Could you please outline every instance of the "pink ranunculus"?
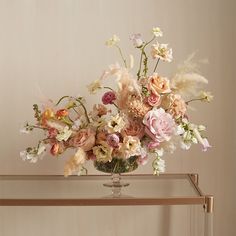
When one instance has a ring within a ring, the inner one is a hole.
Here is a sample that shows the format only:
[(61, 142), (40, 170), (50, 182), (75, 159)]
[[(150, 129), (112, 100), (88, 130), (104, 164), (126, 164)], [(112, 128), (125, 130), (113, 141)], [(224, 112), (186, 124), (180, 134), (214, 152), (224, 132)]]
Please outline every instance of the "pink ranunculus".
[(146, 133), (153, 141), (158, 142), (169, 141), (172, 135), (174, 135), (176, 129), (176, 125), (175, 122), (170, 114), (166, 113), (164, 109), (163, 108), (159, 108), (159, 109), (154, 108), (146, 114), (142, 122), (146, 125), (145, 130)]
[(109, 134), (107, 137), (107, 142), (111, 147), (115, 148), (119, 147), (119, 143), (120, 139), (118, 135), (116, 134)]
[(160, 105), (161, 101), (161, 96), (160, 95), (156, 93), (157, 94), (151, 93), (149, 97), (148, 95), (147, 101), (150, 106), (156, 106)]
[(111, 104), (113, 104), (114, 100), (116, 100), (116, 96), (114, 92), (112, 91), (111, 91), (104, 93), (104, 95), (102, 97), (102, 101), (104, 105)]
[(92, 149), (92, 148), (95, 144), (95, 132), (93, 130), (89, 129), (82, 129), (72, 137), (69, 142), (72, 147), (81, 147), (84, 151), (88, 151)]

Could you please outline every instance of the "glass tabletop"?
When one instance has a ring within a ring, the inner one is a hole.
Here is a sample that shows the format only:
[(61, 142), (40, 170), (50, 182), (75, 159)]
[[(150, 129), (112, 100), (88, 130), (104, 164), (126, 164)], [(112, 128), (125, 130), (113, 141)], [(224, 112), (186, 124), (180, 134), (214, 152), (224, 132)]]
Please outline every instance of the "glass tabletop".
[(102, 185), (110, 181), (111, 176), (107, 175), (79, 176), (73, 176), (66, 178), (62, 176), (0, 176), (0, 205), (58, 205), (125, 205), (156, 205), (189, 204), (205, 204), (205, 197), (202, 193), (197, 184), (196, 175), (188, 174), (162, 174), (158, 176), (148, 175), (122, 175), (121, 181), (125, 183), (129, 183), (129, 186), (123, 187), (121, 196), (115, 198), (111, 193), (111, 188)]

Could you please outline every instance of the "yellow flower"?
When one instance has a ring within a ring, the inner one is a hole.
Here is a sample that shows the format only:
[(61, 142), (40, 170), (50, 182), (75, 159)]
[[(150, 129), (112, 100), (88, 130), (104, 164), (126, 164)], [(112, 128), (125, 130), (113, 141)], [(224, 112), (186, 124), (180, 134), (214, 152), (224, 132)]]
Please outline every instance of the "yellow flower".
[(107, 128), (106, 126), (108, 132), (111, 133), (119, 132), (124, 128), (125, 124), (125, 123), (122, 117), (118, 114), (116, 116), (112, 116), (110, 120), (108, 121), (107, 126)]
[(93, 147), (93, 153), (96, 157), (96, 160), (100, 162), (104, 162), (105, 163), (112, 160), (112, 154), (113, 148), (109, 146), (106, 142), (100, 142), (100, 145)]

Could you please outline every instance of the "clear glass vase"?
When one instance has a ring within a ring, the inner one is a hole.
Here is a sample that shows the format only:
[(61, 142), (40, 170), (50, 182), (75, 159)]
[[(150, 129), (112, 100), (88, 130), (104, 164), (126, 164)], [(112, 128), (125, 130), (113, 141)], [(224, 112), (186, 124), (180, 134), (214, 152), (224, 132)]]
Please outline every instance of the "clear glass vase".
[(103, 185), (111, 188), (113, 197), (120, 197), (121, 195), (121, 191), (122, 187), (125, 187), (129, 185), (129, 183), (123, 183), (121, 180), (121, 174), (131, 172), (137, 169), (138, 167), (137, 158), (138, 157), (134, 156), (127, 159), (115, 158), (112, 159), (112, 161), (104, 163), (102, 162), (94, 161), (94, 167), (99, 171), (106, 173), (110, 173), (111, 175), (111, 182), (105, 183)]

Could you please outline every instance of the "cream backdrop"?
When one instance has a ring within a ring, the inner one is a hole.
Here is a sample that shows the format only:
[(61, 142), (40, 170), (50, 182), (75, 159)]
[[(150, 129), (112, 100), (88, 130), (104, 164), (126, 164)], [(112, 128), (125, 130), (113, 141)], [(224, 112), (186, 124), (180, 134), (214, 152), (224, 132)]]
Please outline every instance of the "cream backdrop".
[[(124, 49), (136, 55), (128, 38), (129, 33), (140, 32), (148, 38), (152, 26), (160, 26), (164, 32), (163, 42), (168, 42), (173, 49), (174, 55), (174, 63), (160, 65), (159, 71), (170, 77), (176, 68), (190, 53), (197, 51), (197, 59), (208, 58), (210, 64), (202, 66), (201, 71), (209, 80), (209, 88), (216, 98), (210, 105), (196, 104), (198, 111), (191, 114), (195, 122), (204, 122), (207, 126), (209, 139), (213, 147), (208, 153), (202, 153), (198, 145), (188, 152), (178, 151), (173, 155), (166, 156), (167, 172), (195, 172), (200, 174), (200, 185), (204, 191), (215, 196), (215, 219), (214, 230), (216, 236), (235, 236), (236, 232), (234, 224), (236, 218), (235, 197), (235, 144), (235, 80), (233, 71), (235, 64), (235, 0), (179, 0), (171, 1), (149, 0), (5, 0), (0, 0), (0, 104), (1, 108), (0, 125), (0, 174), (61, 174), (64, 161), (46, 157), (35, 165), (23, 162), (19, 159), (19, 152), (27, 146), (36, 142), (36, 136), (24, 136), (19, 133), (20, 126), (26, 120), (32, 120), (32, 105), (48, 97), (55, 99), (65, 94), (88, 96), (88, 106), (97, 100), (89, 95), (84, 88), (89, 82), (99, 77), (108, 64), (115, 62), (118, 58), (116, 52), (104, 46), (104, 41), (116, 32), (122, 40), (121, 44)], [(0, 209), (0, 236), (45, 235), (119, 235), (158, 235), (190, 235), (189, 220), (189, 210), (185, 209), (144, 207), (130, 208), (32, 208), (1, 208)], [(139, 169), (138, 173), (151, 173), (151, 167), (148, 165)], [(96, 172), (89, 166), (89, 173)], [(167, 220), (172, 219), (171, 225)]]

